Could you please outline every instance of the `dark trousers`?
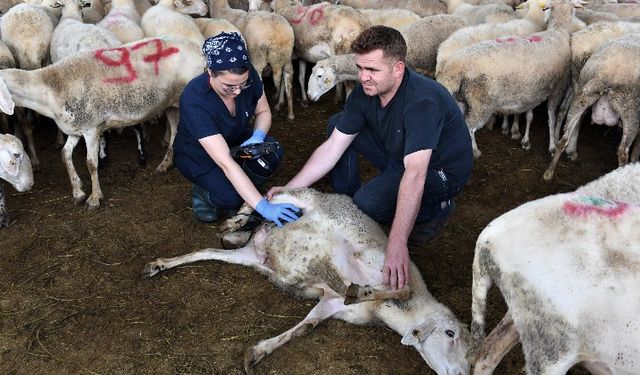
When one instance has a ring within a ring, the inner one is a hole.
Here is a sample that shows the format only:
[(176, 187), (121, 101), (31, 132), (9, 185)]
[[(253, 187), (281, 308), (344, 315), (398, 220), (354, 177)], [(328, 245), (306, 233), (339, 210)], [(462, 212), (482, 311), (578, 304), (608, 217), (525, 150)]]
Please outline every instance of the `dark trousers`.
[[(185, 176), (193, 183), (201, 187), (209, 192), (209, 199), (217, 208), (236, 210), (244, 203), (243, 199), (237, 192), (220, 167), (216, 166), (204, 174), (195, 177)], [(263, 177), (251, 172), (246, 168), (242, 168), (256, 187), (259, 188), (268, 180), (268, 177)], [(276, 151), (277, 157), (277, 161), (272, 161), (271, 166), (274, 170), (278, 167), (279, 162), (282, 158), (284, 153), (283, 146)], [(276, 142), (272, 136), (267, 136), (264, 142)]]
[[(330, 173), (331, 184), (336, 193), (349, 195), (360, 209), (376, 221), (383, 224), (391, 224), (395, 215), (399, 186), (405, 168), (402, 160), (391, 158), (385, 149), (383, 143), (373, 135), (366, 127), (356, 137), (337, 163)], [(463, 186), (453, 186), (443, 169), (438, 170), (428, 167), (427, 175), (420, 209), (415, 223), (421, 223), (432, 219), (441, 209), (441, 203), (451, 199), (461, 191)], [(363, 155), (380, 173), (363, 185), (361, 181), (358, 163), (358, 154)], [(334, 115), (329, 119), (327, 130), (329, 135), (339, 122), (342, 114), (341, 112)]]

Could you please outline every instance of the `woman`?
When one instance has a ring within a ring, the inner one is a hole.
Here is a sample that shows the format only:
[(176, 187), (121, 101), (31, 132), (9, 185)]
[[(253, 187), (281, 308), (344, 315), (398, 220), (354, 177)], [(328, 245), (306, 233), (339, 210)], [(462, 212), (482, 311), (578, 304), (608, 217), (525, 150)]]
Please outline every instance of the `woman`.
[[(174, 143), (174, 162), (179, 171), (192, 182), (192, 213), (201, 222), (212, 222), (218, 219), (222, 210), (228, 213), (236, 211), (245, 201), (265, 218), (281, 226), (296, 219), (298, 208), (289, 204), (270, 204), (259, 192), (256, 186), (264, 183), (273, 173), (284, 153), (281, 148), (260, 160), (260, 163), (246, 161), (243, 166), (239, 165), (230, 154), (230, 147), (273, 141), (267, 134), (271, 125), (271, 114), (260, 77), (251, 64), (246, 46), (239, 33), (222, 33), (206, 40), (202, 50), (206, 58), (207, 71), (194, 79), (185, 87), (180, 99), (180, 116), (177, 133)], [(253, 132), (249, 126), (250, 120), (255, 116)]]

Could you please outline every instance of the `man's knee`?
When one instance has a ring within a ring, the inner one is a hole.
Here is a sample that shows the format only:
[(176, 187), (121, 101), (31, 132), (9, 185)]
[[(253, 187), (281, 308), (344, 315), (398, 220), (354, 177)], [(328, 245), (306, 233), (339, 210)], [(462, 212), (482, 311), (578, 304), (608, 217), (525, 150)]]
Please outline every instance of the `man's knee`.
[(395, 201), (391, 201), (383, 196), (373, 196), (364, 189), (359, 189), (353, 196), (353, 203), (362, 211), (378, 223), (385, 224), (390, 224), (393, 218), (395, 210)]

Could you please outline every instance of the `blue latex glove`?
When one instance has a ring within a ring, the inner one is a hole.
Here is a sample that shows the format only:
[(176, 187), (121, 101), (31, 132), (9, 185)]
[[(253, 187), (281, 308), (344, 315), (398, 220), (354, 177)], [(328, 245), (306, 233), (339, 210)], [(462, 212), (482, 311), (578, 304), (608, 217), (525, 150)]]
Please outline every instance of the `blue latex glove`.
[(295, 206), (291, 204), (275, 204), (269, 203), (264, 197), (256, 207), (256, 211), (266, 219), (275, 223), (278, 227), (282, 227), (284, 225), (282, 221), (290, 223), (298, 219), (299, 215), (295, 214), (300, 212), (300, 209)]
[(245, 146), (253, 144), (260, 143), (264, 142), (266, 135), (263, 131), (259, 129), (255, 129), (253, 132), (251, 137), (241, 144), (241, 146)]

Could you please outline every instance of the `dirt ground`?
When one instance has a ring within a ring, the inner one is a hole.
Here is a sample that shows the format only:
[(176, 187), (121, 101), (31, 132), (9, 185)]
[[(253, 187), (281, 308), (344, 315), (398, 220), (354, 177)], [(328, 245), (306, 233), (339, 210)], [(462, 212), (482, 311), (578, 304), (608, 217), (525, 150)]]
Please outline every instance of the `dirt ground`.
[[(165, 152), (160, 143), (162, 128), (154, 129), (148, 144), (149, 160), (147, 168), (137, 168), (133, 133), (129, 130), (113, 138), (109, 165), (99, 173), (105, 198), (100, 209), (93, 212), (72, 204), (70, 185), (58, 151), (54, 146), (55, 128), (41, 125), (35, 131), (42, 168), (31, 191), (19, 194), (6, 185), (12, 226), (0, 231), (0, 374), (242, 374), (244, 349), (286, 330), (303, 318), (316, 302), (289, 297), (251, 269), (213, 262), (185, 266), (146, 280), (140, 275), (144, 265), (155, 258), (176, 255), (208, 247), (218, 247), (217, 226), (195, 222), (190, 213), (190, 185), (174, 168), (164, 175), (153, 172)], [(457, 200), (457, 209), (440, 236), (424, 247), (409, 249), (434, 297), (451, 308), (462, 321), (470, 322), (471, 266), (475, 241), (481, 230), (495, 217), (525, 202), (554, 193), (569, 191), (617, 167), (615, 151), (620, 136), (618, 130), (585, 125), (580, 134), (578, 162), (562, 159), (553, 182), (544, 182), (541, 176), (548, 163), (545, 109), (538, 110), (532, 132), (532, 151), (527, 151), (497, 129), (479, 131), (476, 136), (483, 155), (475, 164), (471, 180)], [(400, 344), (400, 336), (386, 327), (362, 327), (331, 320), (274, 352), (255, 367), (258, 374), (433, 374), (416, 351)], [(296, 101), (296, 121), (287, 121), (284, 113), (274, 114), (272, 132), (285, 147), (285, 160), (272, 184), (284, 184), (302, 165), (313, 149), (323, 140), (327, 117), (339, 110), (330, 93), (303, 110)], [(520, 375), (524, 362), (519, 346), (508, 355), (495, 373)], [(493, 327), (506, 311), (498, 291), (492, 290), (488, 311), (488, 327)], [(75, 151), (76, 166), (86, 186), (90, 186), (83, 145)], [(315, 188), (330, 191), (326, 180), (320, 181)], [(584, 374), (583, 370), (572, 370), (571, 374)]]

